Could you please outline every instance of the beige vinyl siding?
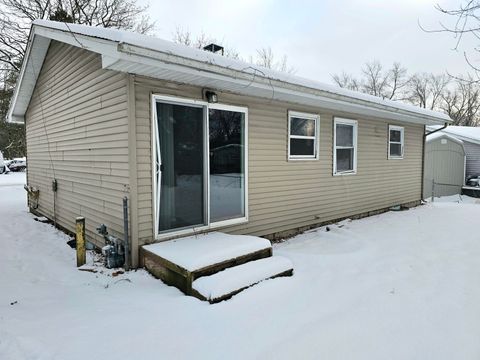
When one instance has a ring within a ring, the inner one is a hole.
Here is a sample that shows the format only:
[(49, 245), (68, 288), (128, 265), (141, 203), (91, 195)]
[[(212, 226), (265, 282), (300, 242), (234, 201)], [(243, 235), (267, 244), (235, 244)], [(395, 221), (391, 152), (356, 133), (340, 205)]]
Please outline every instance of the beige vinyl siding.
[[(424, 126), (389, 121), (385, 119), (372, 119), (360, 118), (353, 114), (343, 113), (333, 114), (322, 109), (277, 102), (218, 92), (220, 103), (248, 107), (249, 125), (249, 219), (247, 224), (231, 226), (220, 230), (232, 233), (266, 235), (367, 212), (421, 199), (423, 136)], [(201, 100), (201, 88), (137, 77), (135, 81), (137, 134), (137, 164), (139, 188), (139, 215), (140, 243), (149, 242), (153, 240), (151, 144), (151, 93)], [(320, 129), (319, 160), (299, 161), (288, 161), (288, 110), (320, 114)], [(333, 176), (333, 115), (358, 120), (357, 175)], [(388, 124), (405, 126), (405, 150), (404, 159), (388, 159)]]
[[(134, 81), (135, 103), (135, 114), (137, 143), (136, 166), (137, 170), (138, 224), (138, 236), (140, 244), (152, 242), (153, 234), (153, 225), (154, 221), (153, 217), (152, 178), (152, 154), (151, 123), (150, 92), (148, 88), (138, 84), (136, 78)], [(146, 104), (146, 106), (141, 105)]]
[(76, 216), (85, 216), (87, 237), (98, 245), (104, 245), (103, 240), (96, 233), (96, 227), (104, 222), (111, 232), (118, 235), (123, 233), (122, 199), (129, 191), (128, 134), (127, 99), (127, 76), (121, 73), (101, 70), (101, 56), (82, 49), (53, 41), (46, 57), (30, 104), (26, 114), (26, 128), (28, 169), (27, 178), (28, 184), (38, 188), (40, 192), (38, 212), (53, 220), (53, 194), (51, 185), (54, 178), (58, 180), (58, 189), (56, 201), (56, 214), (57, 224), (73, 232)]

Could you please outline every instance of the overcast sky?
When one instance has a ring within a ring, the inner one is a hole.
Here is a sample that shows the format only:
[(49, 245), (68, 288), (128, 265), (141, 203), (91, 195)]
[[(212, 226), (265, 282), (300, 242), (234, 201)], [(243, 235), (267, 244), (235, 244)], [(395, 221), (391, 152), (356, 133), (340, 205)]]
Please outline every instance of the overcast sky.
[(198, 1), (164, 0), (151, 2), (149, 13), (157, 23), (156, 35), (165, 39), (171, 39), (176, 27), (187, 29), (194, 35), (203, 32), (238, 50), (245, 58), (256, 53), (255, 49), (270, 46), (275, 54), (288, 56), (288, 63), (295, 68), (297, 75), (325, 82), (331, 82), (331, 74), (342, 72), (359, 73), (362, 64), (375, 58), (386, 66), (398, 61), (411, 72), (432, 72), (439, 73), (446, 70), (453, 74), (466, 73), (468, 68), (462, 51), (474, 49), (475, 39), (464, 39), (459, 50), (453, 51), (456, 42), (451, 34), (426, 33), (420, 29), (418, 22), (428, 28), (438, 28), (439, 21), (453, 22), (434, 9), (436, 3), (447, 8), (458, 7), (462, 0), (338, 0), (304, 1), (242, 0), (237, 1), (203, 0)]

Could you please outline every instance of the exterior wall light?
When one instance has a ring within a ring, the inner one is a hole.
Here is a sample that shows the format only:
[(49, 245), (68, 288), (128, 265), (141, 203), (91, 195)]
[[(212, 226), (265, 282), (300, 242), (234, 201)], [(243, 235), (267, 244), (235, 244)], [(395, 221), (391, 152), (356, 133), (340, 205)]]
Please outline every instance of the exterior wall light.
[(205, 94), (206, 100), (207, 98), (208, 103), (217, 103), (218, 101), (218, 97), (216, 93), (212, 91), (206, 91)]

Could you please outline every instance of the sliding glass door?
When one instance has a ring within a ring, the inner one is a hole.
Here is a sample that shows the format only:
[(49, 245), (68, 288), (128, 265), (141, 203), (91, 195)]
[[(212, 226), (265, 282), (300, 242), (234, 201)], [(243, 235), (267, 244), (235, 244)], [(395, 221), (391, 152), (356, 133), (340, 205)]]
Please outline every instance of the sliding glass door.
[(160, 185), (159, 190), (160, 203), (159, 209), (158, 231), (162, 232), (189, 227), (197, 227), (206, 224), (204, 173), (204, 155), (205, 151), (204, 136), (204, 107), (199, 107), (162, 103), (156, 103), (159, 156), (158, 162), (159, 170), (158, 180)]
[(216, 109), (209, 109), (209, 161), (210, 179), (210, 221), (213, 222), (236, 218), (240, 218), (245, 216), (245, 131), (244, 120), (245, 114), (241, 112)]
[(247, 173), (246, 128), (246, 109), (207, 103), (165, 99), (161, 97), (154, 97), (155, 101), (154, 137), (155, 141), (155, 177), (157, 234), (168, 233), (175, 231), (206, 227), (220, 223), (238, 220), (246, 220), (246, 177)]

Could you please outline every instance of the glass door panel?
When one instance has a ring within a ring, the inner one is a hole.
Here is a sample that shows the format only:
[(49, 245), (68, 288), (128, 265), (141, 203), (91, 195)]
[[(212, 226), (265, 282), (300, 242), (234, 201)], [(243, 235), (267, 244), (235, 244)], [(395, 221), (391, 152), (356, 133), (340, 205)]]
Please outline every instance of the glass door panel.
[(210, 208), (210, 222), (215, 222), (230, 219), (240, 218), (245, 216), (245, 114), (241, 112), (213, 109), (209, 109), (209, 156)]
[(158, 231), (163, 232), (190, 227), (206, 225), (205, 187), (204, 178), (205, 169), (204, 162), (205, 145), (204, 136), (204, 107), (198, 107), (165, 103), (156, 103), (159, 154), (158, 171), (159, 197), (158, 213), (159, 211)]

